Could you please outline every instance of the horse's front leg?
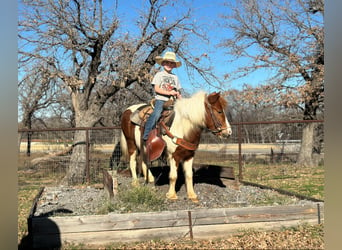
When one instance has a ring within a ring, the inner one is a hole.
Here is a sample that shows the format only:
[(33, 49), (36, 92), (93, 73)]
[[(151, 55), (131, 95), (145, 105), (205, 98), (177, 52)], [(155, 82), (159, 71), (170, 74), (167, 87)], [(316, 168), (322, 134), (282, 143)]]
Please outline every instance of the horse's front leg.
[(177, 178), (177, 169), (178, 167), (176, 161), (172, 158), (174, 157), (170, 157), (169, 162), (170, 166), (169, 179), (169, 190), (166, 195), (167, 198), (173, 200), (179, 199), (178, 198), (175, 189)]
[(183, 169), (185, 178), (185, 182), (187, 191), (188, 198), (194, 202), (196, 203), (199, 201), (193, 187), (193, 173), (192, 169), (193, 163), (193, 158), (191, 158), (183, 163)]

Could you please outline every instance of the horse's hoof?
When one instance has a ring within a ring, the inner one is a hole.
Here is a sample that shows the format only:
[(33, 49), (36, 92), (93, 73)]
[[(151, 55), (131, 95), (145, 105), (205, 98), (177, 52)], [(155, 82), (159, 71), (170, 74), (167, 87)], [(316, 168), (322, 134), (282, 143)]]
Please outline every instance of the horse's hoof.
[(199, 202), (199, 200), (196, 196), (195, 198), (189, 198), (192, 202), (197, 203)]
[(177, 200), (178, 198), (176, 194), (173, 194), (171, 195), (167, 193), (166, 195), (167, 199), (172, 200)]
[(133, 180), (131, 184), (133, 187), (137, 187), (140, 186), (139, 180)]

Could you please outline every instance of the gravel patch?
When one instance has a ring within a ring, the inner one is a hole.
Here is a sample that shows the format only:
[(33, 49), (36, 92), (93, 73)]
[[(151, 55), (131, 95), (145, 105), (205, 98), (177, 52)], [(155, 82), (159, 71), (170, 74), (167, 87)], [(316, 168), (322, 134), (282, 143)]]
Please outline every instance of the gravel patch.
[(107, 201), (107, 196), (104, 190), (99, 188), (89, 187), (73, 187), (57, 186), (55, 187), (45, 187), (43, 193), (38, 201), (36, 210), (33, 216), (49, 216), (72, 215), (82, 215), (93, 214), (97, 213), (98, 209), (100, 205)]
[[(195, 183), (194, 187), (199, 199), (199, 203), (194, 203), (187, 199), (185, 186), (183, 183), (177, 193), (179, 200), (173, 201), (165, 199), (163, 208), (166, 210), (190, 210), (204, 208), (219, 208), (242, 207), (281, 205), (300, 205), (313, 204), (313, 201), (303, 200), (299, 199), (293, 196), (282, 195), (275, 191), (251, 186), (238, 185), (234, 180), (223, 180), (222, 185), (217, 185), (205, 183)], [(98, 214), (102, 207), (108, 203), (108, 194), (103, 188), (87, 187), (74, 187), (57, 186), (53, 187), (45, 187), (45, 188), (38, 202), (34, 216), (64, 216), (83, 215)], [(123, 190), (130, 189), (132, 178), (118, 175), (118, 190)], [(155, 188), (164, 197), (169, 188), (168, 184), (153, 186), (155, 185), (148, 184), (151, 188)], [(123, 209), (117, 208), (113, 212), (121, 213)], [(114, 198), (113, 202), (118, 202), (118, 195)], [(142, 212), (133, 210), (132, 212)]]

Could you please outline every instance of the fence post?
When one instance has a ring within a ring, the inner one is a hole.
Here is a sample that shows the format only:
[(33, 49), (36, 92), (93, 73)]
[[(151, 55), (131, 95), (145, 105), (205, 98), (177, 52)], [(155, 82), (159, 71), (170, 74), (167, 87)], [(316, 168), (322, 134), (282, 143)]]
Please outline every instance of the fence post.
[(242, 167), (242, 153), (241, 146), (242, 140), (241, 123), (239, 123), (238, 126), (238, 158), (239, 168), (239, 172), (238, 177), (239, 181), (242, 181), (243, 180)]
[(86, 132), (86, 176), (88, 184), (90, 183), (90, 175), (89, 158), (89, 145), (90, 147), (89, 138), (89, 130), (87, 127)]

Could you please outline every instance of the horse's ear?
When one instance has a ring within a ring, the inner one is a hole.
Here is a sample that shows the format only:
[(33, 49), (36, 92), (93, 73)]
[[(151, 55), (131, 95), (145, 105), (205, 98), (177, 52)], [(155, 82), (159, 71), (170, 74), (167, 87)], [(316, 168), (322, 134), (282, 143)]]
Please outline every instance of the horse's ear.
[(214, 92), (208, 95), (208, 102), (212, 104), (216, 102), (218, 101), (216, 100), (218, 100), (220, 96), (220, 92), (216, 93), (217, 92)]

